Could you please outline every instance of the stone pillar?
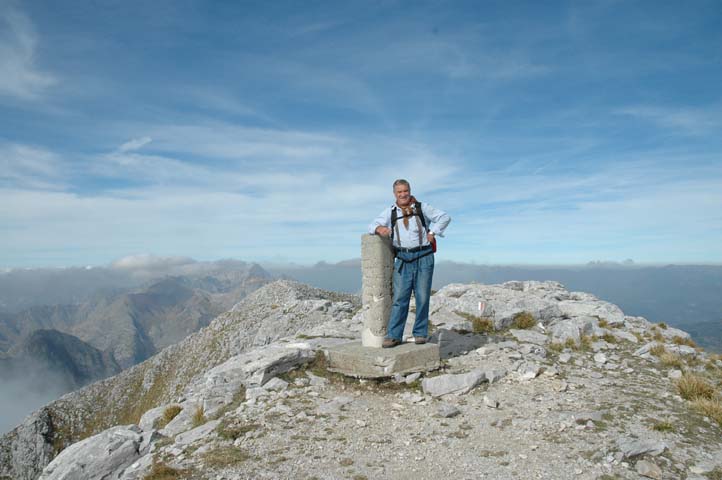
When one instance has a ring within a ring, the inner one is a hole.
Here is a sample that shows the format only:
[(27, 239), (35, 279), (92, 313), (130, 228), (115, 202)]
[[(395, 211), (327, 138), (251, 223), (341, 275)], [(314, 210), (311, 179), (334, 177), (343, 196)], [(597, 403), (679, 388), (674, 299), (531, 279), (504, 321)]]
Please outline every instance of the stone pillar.
[(387, 331), (387, 326), (393, 301), (393, 294), (392, 290), (394, 257), (390, 238), (381, 236), (365, 234), (362, 238), (361, 258), (362, 272), (362, 299), (363, 317), (362, 346), (380, 348)]

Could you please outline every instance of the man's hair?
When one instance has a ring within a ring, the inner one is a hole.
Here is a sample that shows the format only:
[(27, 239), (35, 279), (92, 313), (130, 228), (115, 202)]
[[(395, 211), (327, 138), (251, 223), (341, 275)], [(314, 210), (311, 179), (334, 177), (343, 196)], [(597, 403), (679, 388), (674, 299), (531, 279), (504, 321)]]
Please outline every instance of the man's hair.
[(393, 183), (393, 187), (392, 187), (395, 191), (395, 187), (398, 185), (404, 185), (410, 189), (410, 185), (408, 181), (404, 179), (398, 179)]

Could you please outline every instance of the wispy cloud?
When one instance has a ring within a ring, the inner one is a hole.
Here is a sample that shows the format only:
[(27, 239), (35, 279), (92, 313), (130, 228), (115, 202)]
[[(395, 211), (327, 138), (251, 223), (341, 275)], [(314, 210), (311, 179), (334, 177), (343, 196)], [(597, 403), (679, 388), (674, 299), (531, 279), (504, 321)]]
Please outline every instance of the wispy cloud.
[(627, 107), (616, 110), (617, 114), (633, 117), (683, 134), (704, 135), (713, 131), (722, 129), (722, 108), (692, 108), (686, 107), (674, 108), (644, 105)]
[(35, 54), (39, 39), (30, 19), (9, 1), (0, 4), (0, 72), (0, 95), (23, 100), (33, 100), (38, 98), (50, 87), (58, 81), (52, 74), (42, 71), (36, 64)]
[(63, 189), (65, 174), (60, 156), (50, 151), (40, 147), (11, 143), (0, 143), (0, 186), (7, 186), (19, 188), (54, 190)]
[(152, 142), (152, 137), (143, 137), (132, 139), (122, 144), (118, 149), (119, 152), (123, 153), (138, 150), (144, 146)]

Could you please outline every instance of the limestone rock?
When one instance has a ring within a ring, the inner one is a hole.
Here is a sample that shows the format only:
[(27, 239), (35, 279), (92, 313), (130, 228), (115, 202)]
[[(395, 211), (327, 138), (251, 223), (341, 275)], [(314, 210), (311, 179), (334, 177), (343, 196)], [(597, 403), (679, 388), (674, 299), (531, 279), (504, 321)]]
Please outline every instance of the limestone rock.
[(142, 415), (140, 420), (138, 424), (141, 429), (145, 431), (150, 431), (158, 428), (164, 416), (164, 412), (170, 405), (163, 405), (147, 411)]
[(425, 378), (422, 382), (422, 388), (424, 392), (433, 396), (437, 397), (448, 394), (455, 394), (460, 395), (468, 392), (475, 387), (485, 379), (485, 374), (480, 371), (476, 370), (462, 374), (447, 374), (429, 378)]
[(143, 433), (137, 425), (114, 427), (104, 431), (99, 434), (72, 445), (61, 452), (43, 471), (39, 480), (71, 480), (83, 478), (117, 478), (133, 463), (139, 459), (146, 452), (140, 452), (139, 448), (143, 438)]
[(509, 332), (515, 337), (518, 341), (523, 342), (531, 343), (539, 345), (543, 345), (547, 343), (549, 339), (545, 334), (530, 330), (511, 329)]
[(594, 358), (595, 363), (602, 364), (606, 363), (608, 359), (607, 360), (607, 356), (603, 353), (596, 353), (593, 358)]
[(486, 394), (488, 395), (484, 395), (483, 400), (484, 404), (488, 407), (494, 409), (499, 408), (500, 404), (498, 400), (494, 397), (493, 396)]
[(518, 367), (517, 372), (521, 380), (530, 380), (536, 378), (541, 372), (541, 366), (535, 363), (529, 362), (524, 362)]
[(438, 415), (443, 418), (449, 418), (457, 416), (461, 413), (459, 409), (455, 406), (445, 403), (441, 403), (437, 410)]
[(645, 477), (655, 479), (657, 480), (662, 478), (662, 472), (660, 468), (655, 464), (646, 460), (639, 460), (636, 464), (636, 472)]
[(343, 396), (338, 396), (318, 407), (317, 411), (321, 414), (337, 414), (349, 404), (353, 402), (353, 400), (351, 397)]
[(263, 388), (270, 391), (282, 391), (288, 388), (289, 383), (277, 377), (276, 376), (263, 385)]
[(648, 454), (656, 456), (664, 452), (667, 447), (665, 443), (648, 440), (644, 440), (625, 437), (617, 440), (617, 444), (621, 453), (622, 453), (624, 458), (632, 458), (644, 454)]
[(197, 427), (180, 434), (175, 437), (175, 443), (179, 445), (188, 445), (197, 441), (202, 438), (206, 437), (209, 433), (213, 432), (220, 422), (220, 420), (212, 420), (214, 421), (209, 421)]

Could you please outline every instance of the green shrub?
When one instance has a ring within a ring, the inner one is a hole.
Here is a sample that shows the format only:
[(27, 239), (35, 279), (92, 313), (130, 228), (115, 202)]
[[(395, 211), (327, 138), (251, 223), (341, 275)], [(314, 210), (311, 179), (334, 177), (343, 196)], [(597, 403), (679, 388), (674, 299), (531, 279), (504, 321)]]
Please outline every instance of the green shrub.
[(518, 329), (529, 329), (534, 327), (537, 323), (532, 314), (528, 312), (524, 311), (525, 312), (520, 312), (514, 315), (512, 322), (512, 327)]
[(609, 333), (605, 333), (601, 338), (606, 342), (612, 344), (617, 343), (617, 338), (613, 335)]
[(472, 328), (474, 333), (490, 333), (494, 331), (494, 324), (492, 319), (485, 317), (476, 317), (472, 319)]
[(660, 422), (655, 422), (652, 427), (654, 431), (665, 432), (672, 432), (675, 430), (674, 426), (671, 422), (665, 421), (658, 421)]

